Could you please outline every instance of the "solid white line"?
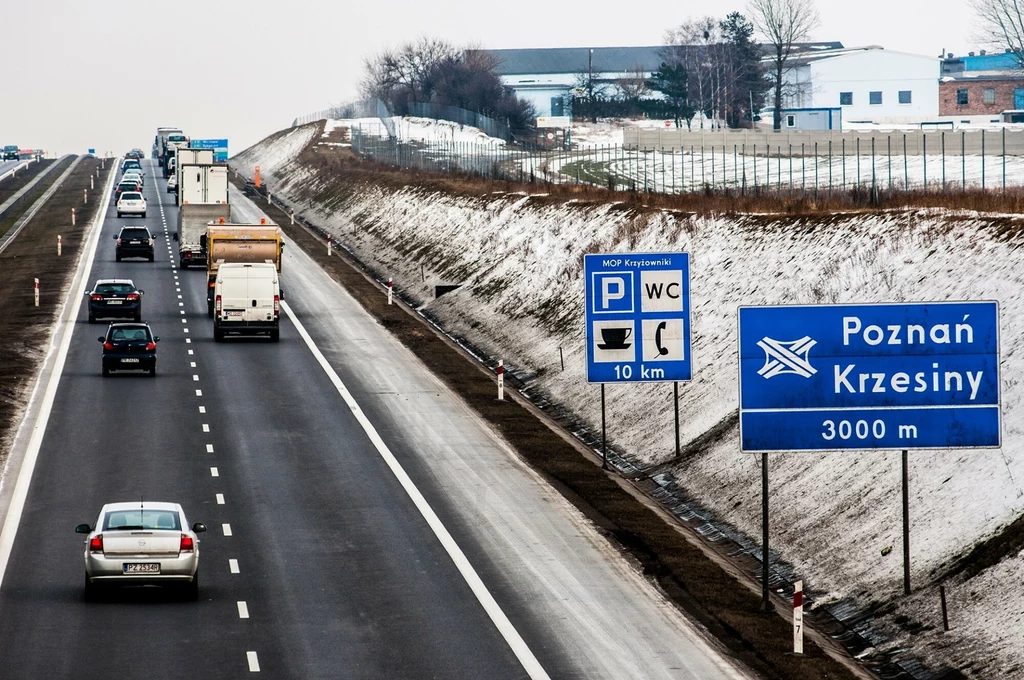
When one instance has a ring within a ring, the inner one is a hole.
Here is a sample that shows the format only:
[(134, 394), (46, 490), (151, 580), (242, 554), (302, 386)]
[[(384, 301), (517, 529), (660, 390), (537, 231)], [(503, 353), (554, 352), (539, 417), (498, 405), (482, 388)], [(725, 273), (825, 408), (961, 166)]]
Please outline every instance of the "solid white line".
[(221, 493), (217, 493), (216, 496), (216, 500), (217, 504), (222, 505), (226, 504), (225, 503), (225, 499), (223, 494)]
[(237, 559), (229, 559), (229, 568), (231, 574), (236, 574), (240, 573), (239, 565)]
[[(2, 584), (21, 518), (35, 466), (46, 429), (74, 331), (74, 325), (79, 312), (82, 300), (89, 286), (89, 280), (98, 246), (100, 233), (111, 203), (105, 199), (105, 207), (97, 213), (90, 227), (89, 243), (83, 250), (78, 263), (79, 269), (85, 264), (78, 292), (66, 295), (58, 321), (58, 328), (62, 319), (67, 319), (71, 326), (64, 334), (58, 348), (51, 345), (43, 366), (49, 357), (49, 352), (56, 350), (55, 361), (43, 394), (39, 412), (35, 422), (13, 491), (3, 527), (0, 531), (0, 584)], [(103, 192), (104, 199), (110, 195), (117, 173), (112, 171)], [(30, 397), (29, 404), (35, 399), (41, 384), (37, 383)]]
[(529, 676), (535, 680), (549, 678), (547, 673), (493, 597), (461, 549), (383, 440), (357, 402), (286, 302), (281, 300), (281, 306), (363, 429), (365, 433), (441, 543), (471, 590), (521, 663)]
[(249, 614), (246, 602), (244, 601), (237, 601), (238, 614), (240, 619), (249, 619)]
[(223, 523), (222, 526), (223, 535), (226, 537), (232, 536), (232, 531), (229, 523)]
[(212, 444), (206, 444), (206, 452), (208, 453), (212, 453), (214, 452), (214, 448)]
[(259, 672), (260, 668), (256, 651), (247, 651), (246, 654), (248, 666), (250, 672)]
[(210, 469), (212, 478), (213, 477), (219, 477), (219, 472), (217, 467), (211, 467)]

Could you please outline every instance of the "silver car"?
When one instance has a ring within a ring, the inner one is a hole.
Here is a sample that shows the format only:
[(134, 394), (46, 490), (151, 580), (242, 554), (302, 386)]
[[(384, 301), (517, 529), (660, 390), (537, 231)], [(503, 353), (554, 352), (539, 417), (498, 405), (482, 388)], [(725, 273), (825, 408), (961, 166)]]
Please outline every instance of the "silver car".
[(199, 540), (196, 535), (207, 530), (204, 524), (196, 523), (189, 529), (185, 513), (178, 503), (135, 501), (107, 504), (102, 507), (94, 529), (87, 524), (77, 525), (76, 533), (87, 534), (84, 553), (85, 571), (84, 597), (88, 602), (96, 599), (98, 589), (104, 586), (135, 585), (174, 585), (183, 587), (188, 598), (194, 600), (198, 598), (199, 576)]

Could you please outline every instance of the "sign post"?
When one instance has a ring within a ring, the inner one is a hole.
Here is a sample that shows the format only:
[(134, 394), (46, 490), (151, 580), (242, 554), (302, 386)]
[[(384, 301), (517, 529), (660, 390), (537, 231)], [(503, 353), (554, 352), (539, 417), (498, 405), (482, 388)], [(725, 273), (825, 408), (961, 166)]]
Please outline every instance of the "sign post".
[[(992, 301), (958, 302), (741, 307), (738, 314), (739, 340), (740, 451), (761, 454), (765, 463), (768, 452), (885, 450), (902, 451), (904, 591), (910, 593), (908, 451), (914, 449), (997, 448), (1001, 443), (998, 304)], [(767, 546), (767, 493), (765, 489), (764, 529)], [(765, 589), (769, 566), (764, 565)]]
[(793, 633), (794, 637), (793, 641), (795, 654), (803, 654), (803, 592), (802, 579), (795, 582), (795, 589), (793, 599)]

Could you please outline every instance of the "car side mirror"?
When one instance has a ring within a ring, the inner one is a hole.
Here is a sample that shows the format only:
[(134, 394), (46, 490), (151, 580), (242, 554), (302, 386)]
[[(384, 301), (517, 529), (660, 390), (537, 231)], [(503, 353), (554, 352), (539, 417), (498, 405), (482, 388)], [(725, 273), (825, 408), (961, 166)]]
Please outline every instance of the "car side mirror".
[(143, 290), (140, 289), (136, 291), (139, 295), (143, 295), (145, 294)]
[(75, 527), (75, 532), (79, 534), (87, 534), (91, 533), (91, 527), (87, 524), (80, 524)]
[(202, 523), (198, 523), (193, 524), (192, 529), (193, 533), (201, 533), (207, 531), (207, 527)]
[(119, 235), (115, 234), (111, 237), (115, 240), (119, 237), (117, 236)]
[(101, 336), (102, 337), (97, 338), (99, 342), (105, 342), (105, 338)]
[(155, 336), (154, 338), (154, 342), (158, 342), (160, 341), (160, 337), (159, 336)]

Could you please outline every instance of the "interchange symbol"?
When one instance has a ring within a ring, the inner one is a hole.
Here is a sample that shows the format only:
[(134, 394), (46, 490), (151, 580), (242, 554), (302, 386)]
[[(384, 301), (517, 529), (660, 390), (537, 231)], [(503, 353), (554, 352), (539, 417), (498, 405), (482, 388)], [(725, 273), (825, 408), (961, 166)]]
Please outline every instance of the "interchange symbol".
[(765, 364), (757, 373), (767, 379), (782, 374), (795, 374), (806, 378), (810, 377), (818, 371), (809, 363), (809, 350), (818, 343), (808, 336), (792, 341), (777, 341), (766, 336), (756, 344), (765, 351)]

